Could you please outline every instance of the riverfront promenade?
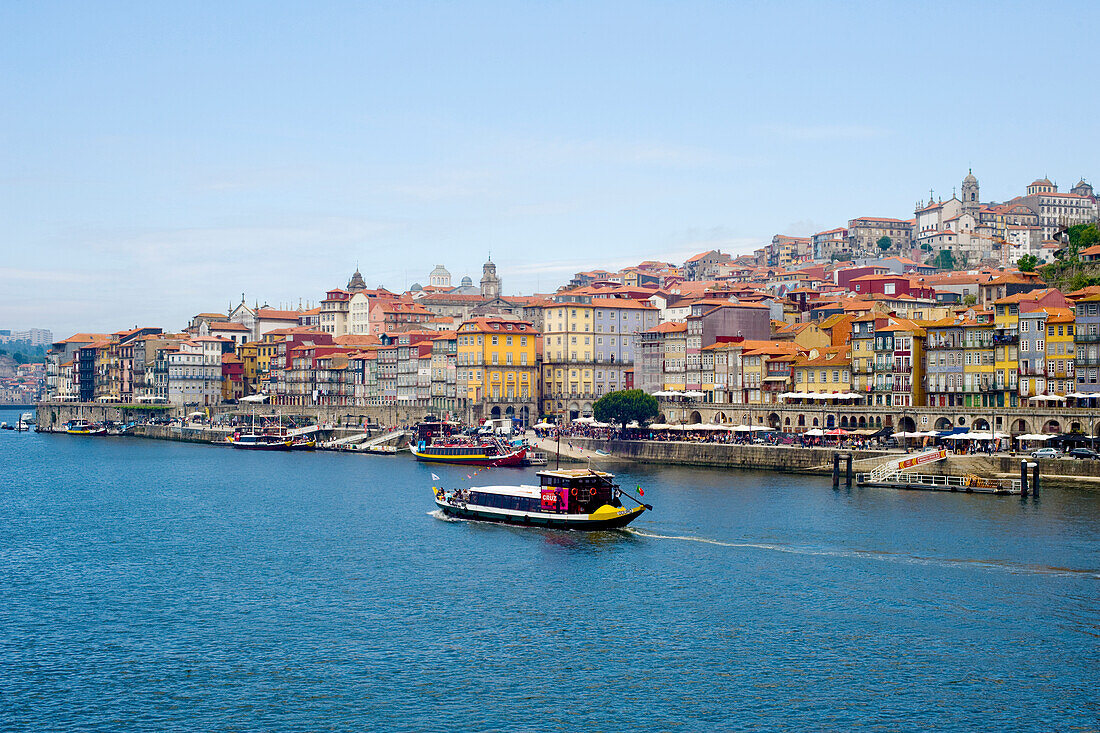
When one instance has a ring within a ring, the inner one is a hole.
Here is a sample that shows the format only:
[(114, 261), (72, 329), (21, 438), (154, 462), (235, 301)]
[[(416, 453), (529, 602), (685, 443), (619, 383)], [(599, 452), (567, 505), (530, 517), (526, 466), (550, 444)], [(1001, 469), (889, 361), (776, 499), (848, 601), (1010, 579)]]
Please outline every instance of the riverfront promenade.
[[(592, 455), (597, 449), (609, 453), (611, 459), (635, 461), (641, 463), (710, 467), (721, 469), (743, 469), (826, 475), (831, 473), (834, 453), (852, 454), (854, 472), (866, 472), (890, 458), (905, 454), (900, 450), (855, 450), (840, 448), (772, 445), (707, 443), (683, 441), (607, 440), (570, 436), (568, 440), (580, 455)], [(1027, 453), (1002, 453), (995, 454), (949, 455), (944, 461), (923, 465), (920, 472), (934, 475), (963, 476), (970, 474), (993, 478), (1018, 478), (1021, 460), (1037, 461), (1045, 485), (1087, 485), (1100, 489), (1100, 461), (1078, 460), (1067, 458), (1034, 459)]]
[[(829, 447), (809, 448), (782, 445), (732, 444), (680, 441), (620, 441), (569, 436), (561, 440), (561, 461), (606, 466), (627, 461), (721, 468), (778, 471), (793, 473), (826, 474), (831, 473), (832, 457), (838, 449)], [(37, 411), (40, 430), (61, 431), (64, 422), (82, 416), (93, 421), (112, 420), (121, 422), (143, 419), (161, 413), (115, 405), (60, 403), (39, 403)], [(994, 477), (1016, 477), (1019, 472), (1019, 462), (1027, 453), (951, 456), (948, 460), (930, 465), (925, 472), (957, 476), (972, 474)], [(1100, 486), (1100, 461), (1084, 461), (1056, 458), (1039, 460), (1040, 471), (1048, 484), (1087, 484)], [(164, 427), (149, 426), (140, 428), (140, 437), (202, 443), (224, 439), (226, 433), (202, 428), (170, 429)], [(320, 424), (330, 421), (334, 429), (322, 433), (322, 438), (343, 437), (359, 432), (358, 428), (341, 428), (342, 414), (338, 409), (291, 408), (295, 414), (313, 414)], [(1028, 412), (1031, 421), (1061, 419), (1070, 427), (1080, 424), (1093, 425), (1095, 410), (1063, 410), (1058, 411)], [(843, 453), (853, 452), (855, 471), (866, 471), (899, 451), (839, 449)], [(527, 437), (535, 449), (546, 453), (552, 465), (556, 458), (559, 442), (548, 438), (539, 438), (529, 431)], [(256, 414), (274, 415), (287, 409), (263, 404)], [(767, 414), (771, 418), (799, 408), (780, 408)], [(240, 406), (223, 406), (220, 411), (244, 413)], [(1003, 415), (1005, 419), (1023, 420), (1016, 411)], [(983, 426), (975, 419), (972, 424), (977, 430)], [(918, 411), (909, 410), (904, 417), (910, 417)], [(875, 408), (851, 408), (856, 411)]]

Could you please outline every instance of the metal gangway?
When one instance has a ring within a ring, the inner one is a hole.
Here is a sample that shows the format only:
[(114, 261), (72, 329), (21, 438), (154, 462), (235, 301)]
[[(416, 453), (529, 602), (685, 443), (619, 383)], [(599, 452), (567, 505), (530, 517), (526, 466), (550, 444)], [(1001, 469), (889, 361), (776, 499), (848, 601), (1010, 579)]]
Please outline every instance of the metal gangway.
[(933, 449), (920, 453), (896, 458), (879, 465), (865, 475), (867, 480), (874, 483), (880, 483), (896, 480), (899, 474), (909, 469), (946, 459), (948, 454), (947, 449)]
[(326, 442), (322, 447), (334, 449), (367, 450), (373, 446), (381, 445), (398, 440), (409, 433), (404, 430), (397, 430), (380, 435), (372, 436), (366, 433), (362, 433)]
[(936, 490), (955, 491), (974, 493), (1005, 494), (1020, 494), (1022, 490), (1022, 483), (1021, 479), (1001, 478), (976, 480), (975, 476), (956, 476), (910, 473), (899, 473), (888, 479), (891, 483), (910, 488), (923, 488)]

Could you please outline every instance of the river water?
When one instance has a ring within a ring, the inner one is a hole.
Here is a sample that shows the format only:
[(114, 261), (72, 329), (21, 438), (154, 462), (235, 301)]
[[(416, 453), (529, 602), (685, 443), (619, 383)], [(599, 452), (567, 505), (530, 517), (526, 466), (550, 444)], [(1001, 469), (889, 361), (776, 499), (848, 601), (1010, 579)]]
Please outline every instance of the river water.
[(530, 480), (531, 470), (495, 469), (469, 480), (468, 469), (422, 466), (406, 456), (388, 457), (322, 453), (268, 454), (128, 438), (0, 433), (0, 728), (7, 730), (534, 730), (815, 730), (876, 729), (1097, 730), (1100, 710), (1100, 490), (1047, 489), (1036, 499), (852, 489), (834, 491), (825, 477), (632, 466), (619, 472), (624, 487), (643, 486), (654, 509), (625, 532), (585, 534), (443, 520), (432, 513), (431, 471), (450, 486)]

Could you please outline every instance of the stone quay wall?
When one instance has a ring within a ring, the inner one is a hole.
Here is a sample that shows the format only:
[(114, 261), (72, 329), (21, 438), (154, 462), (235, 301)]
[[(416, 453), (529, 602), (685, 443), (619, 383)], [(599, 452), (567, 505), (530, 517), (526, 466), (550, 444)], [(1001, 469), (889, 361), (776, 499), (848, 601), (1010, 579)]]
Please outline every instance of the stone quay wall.
[[(604, 440), (576, 437), (564, 439), (582, 449), (608, 451), (613, 457), (641, 462), (827, 475), (832, 473), (833, 455), (853, 453), (853, 472), (866, 472), (889, 459), (902, 456), (898, 451), (853, 450), (830, 448), (683, 442)], [(958, 476), (973, 474), (985, 477), (1019, 478), (1021, 460), (1035, 460), (1021, 455), (949, 455), (946, 460), (920, 466), (918, 473)], [(1100, 460), (1038, 459), (1042, 482), (1047, 485), (1100, 487)]]
[[(587, 450), (604, 450), (616, 457), (647, 463), (669, 463), (685, 465), (811, 473), (831, 472), (835, 449), (815, 448), (800, 448), (754, 444), (733, 444), (686, 442), (604, 440), (574, 437), (562, 439)], [(842, 454), (853, 453), (854, 471), (869, 470), (860, 466), (867, 462), (876, 465), (891, 454), (884, 451), (864, 450), (841, 450)]]
[[(396, 412), (393, 408), (371, 407), (344, 407), (259, 405), (220, 405), (209, 410), (212, 416), (227, 414), (243, 416), (251, 416), (254, 412), (257, 417), (283, 415), (308, 416), (319, 424), (331, 424), (335, 426), (356, 426), (366, 423), (378, 425), (411, 424), (423, 417), (425, 408), (410, 411), (403, 409)], [(64, 423), (77, 419), (85, 419), (94, 422), (110, 421), (124, 423), (140, 421), (150, 417), (180, 417), (181, 411), (177, 406), (163, 405), (155, 406), (94, 403), (54, 402), (41, 402), (36, 405), (37, 421), (42, 430), (61, 430)]]

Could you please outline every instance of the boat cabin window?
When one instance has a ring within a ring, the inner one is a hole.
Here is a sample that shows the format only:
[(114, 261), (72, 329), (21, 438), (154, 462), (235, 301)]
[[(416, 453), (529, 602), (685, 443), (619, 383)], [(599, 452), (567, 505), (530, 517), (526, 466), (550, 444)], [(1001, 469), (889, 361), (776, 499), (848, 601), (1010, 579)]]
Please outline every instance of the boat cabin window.
[(550, 476), (541, 476), (541, 485), (550, 487), (585, 488), (600, 487), (606, 485), (606, 479), (598, 476), (566, 477)]

